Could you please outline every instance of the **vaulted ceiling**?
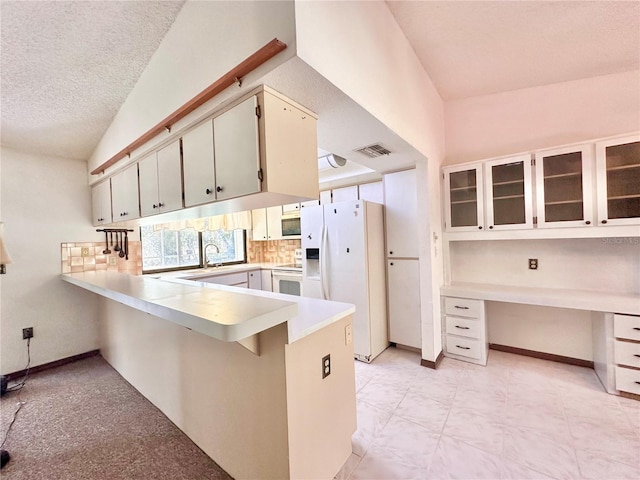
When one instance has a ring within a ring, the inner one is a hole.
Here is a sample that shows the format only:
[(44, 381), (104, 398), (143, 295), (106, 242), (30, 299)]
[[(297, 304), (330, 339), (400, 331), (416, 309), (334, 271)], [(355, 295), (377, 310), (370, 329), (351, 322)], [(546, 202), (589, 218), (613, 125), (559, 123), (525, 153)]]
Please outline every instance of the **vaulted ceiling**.
[[(29, 152), (87, 160), (183, 6), (184, 1), (46, 1), (32, 2), (3, 0), (0, 4), (1, 34), (1, 137), (3, 145)], [(444, 100), (449, 100), (632, 70), (640, 69), (640, 1), (517, 1), (387, 1), (388, 6)]]

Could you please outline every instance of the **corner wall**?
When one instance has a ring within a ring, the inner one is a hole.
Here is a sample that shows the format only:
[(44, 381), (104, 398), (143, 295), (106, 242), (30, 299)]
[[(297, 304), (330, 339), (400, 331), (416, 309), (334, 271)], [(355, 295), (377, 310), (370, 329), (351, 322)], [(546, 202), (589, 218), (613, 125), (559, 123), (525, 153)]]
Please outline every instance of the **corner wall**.
[(5, 224), (5, 242), (14, 263), (7, 266), (7, 275), (0, 275), (0, 371), (4, 374), (24, 369), (27, 361), (26, 343), (22, 338), (22, 328), (34, 326), (34, 337), (31, 341), (31, 365), (35, 366), (89, 351), (98, 349), (97, 297), (60, 280), (61, 266), (61, 246), (63, 242), (101, 240), (91, 224), (91, 205), (90, 190), (86, 181), (86, 164), (81, 161), (27, 154), (2, 147), (1, 158), (0, 195), (2, 208), (0, 218)]

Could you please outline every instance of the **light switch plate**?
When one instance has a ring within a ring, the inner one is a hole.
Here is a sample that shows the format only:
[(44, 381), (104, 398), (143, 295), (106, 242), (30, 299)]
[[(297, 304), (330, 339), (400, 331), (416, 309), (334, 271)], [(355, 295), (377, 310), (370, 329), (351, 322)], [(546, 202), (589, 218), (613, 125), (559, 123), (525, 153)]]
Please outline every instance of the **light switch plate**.
[(117, 259), (116, 257), (112, 255), (113, 256), (109, 256), (109, 265), (112, 266), (116, 266), (117, 264)]

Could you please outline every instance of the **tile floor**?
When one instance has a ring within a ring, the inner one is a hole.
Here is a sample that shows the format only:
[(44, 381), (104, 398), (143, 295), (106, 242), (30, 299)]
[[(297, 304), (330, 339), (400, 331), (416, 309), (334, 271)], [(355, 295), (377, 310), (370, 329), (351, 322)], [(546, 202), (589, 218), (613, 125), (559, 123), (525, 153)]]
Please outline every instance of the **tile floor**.
[(420, 355), (391, 347), (370, 364), (356, 362), (356, 378), (358, 429), (352, 438), (353, 453), (336, 478), (340, 480), (388, 480), (446, 478), (457, 479), (640, 479), (640, 402), (606, 394), (593, 370), (490, 350), (487, 368), (446, 358), (437, 370), (420, 367)]

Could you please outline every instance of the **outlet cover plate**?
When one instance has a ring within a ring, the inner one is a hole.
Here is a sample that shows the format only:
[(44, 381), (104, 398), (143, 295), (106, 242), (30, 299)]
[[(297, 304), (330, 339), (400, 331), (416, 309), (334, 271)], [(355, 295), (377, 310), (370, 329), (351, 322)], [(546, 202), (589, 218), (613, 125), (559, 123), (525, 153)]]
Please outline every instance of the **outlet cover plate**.
[(538, 269), (538, 259), (529, 259), (529, 269), (536, 270)]

